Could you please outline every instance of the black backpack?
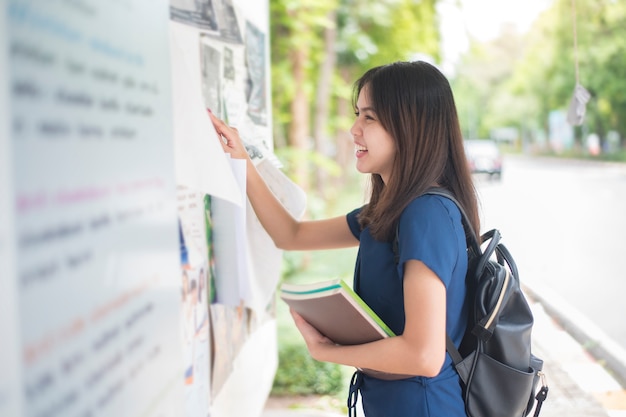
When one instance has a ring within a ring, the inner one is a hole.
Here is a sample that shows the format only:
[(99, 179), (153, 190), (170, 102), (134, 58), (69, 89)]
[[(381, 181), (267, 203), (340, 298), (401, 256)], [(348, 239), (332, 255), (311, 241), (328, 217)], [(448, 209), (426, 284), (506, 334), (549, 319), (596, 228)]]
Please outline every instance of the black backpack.
[[(538, 416), (548, 391), (542, 371), (543, 361), (531, 353), (531, 332), (533, 324), (533, 316), (528, 303), (521, 289), (517, 267), (507, 248), (500, 242), (501, 234), (496, 228), (481, 236), (482, 246), (477, 240), (470, 223), (462, 207), (446, 189), (433, 188), (424, 193), (443, 196), (453, 201), (461, 211), (467, 243), (468, 259), (468, 269), (466, 277), (467, 293), (469, 300), (469, 313), (467, 329), (460, 346), (456, 347), (448, 335), (446, 348), (453, 361), (463, 383), (463, 392), (466, 411), (469, 417), (522, 417), (528, 415), (537, 401), (534, 416)], [(398, 260), (398, 236), (392, 246)], [(541, 379), (541, 388), (536, 392)]]

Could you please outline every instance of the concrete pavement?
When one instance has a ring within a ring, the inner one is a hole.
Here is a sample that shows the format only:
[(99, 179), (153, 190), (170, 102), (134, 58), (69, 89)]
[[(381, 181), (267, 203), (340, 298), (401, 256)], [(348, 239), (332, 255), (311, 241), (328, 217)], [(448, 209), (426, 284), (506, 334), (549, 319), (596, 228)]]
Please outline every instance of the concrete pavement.
[[(548, 396), (541, 410), (540, 417), (626, 417), (626, 391), (619, 381), (623, 383), (626, 373), (622, 373), (626, 362), (622, 360), (622, 351), (614, 346), (591, 325), (578, 317), (559, 300), (557, 296), (530, 288), (525, 288), (535, 319), (533, 330), (533, 352), (544, 361), (544, 370), (549, 388)], [(279, 402), (270, 399), (261, 417), (334, 417), (345, 416), (337, 406), (334, 410), (326, 404), (322, 410), (314, 402), (295, 399), (291, 403), (286, 398)], [(361, 410), (358, 416), (364, 416)]]
[[(572, 417), (595, 416), (626, 417), (626, 391), (617, 378), (615, 372), (616, 367), (607, 366), (614, 358), (607, 356), (592, 355), (589, 348), (594, 344), (603, 344), (598, 340), (594, 340), (595, 327), (584, 328), (582, 320), (578, 325), (574, 325), (571, 316), (573, 312), (568, 309), (559, 309), (560, 305), (550, 303), (550, 297), (527, 287), (526, 291), (529, 296), (535, 319), (533, 330), (534, 353), (544, 359), (544, 371), (548, 377), (549, 393), (541, 412), (541, 417), (564, 416)], [(596, 354), (602, 352), (597, 349)]]

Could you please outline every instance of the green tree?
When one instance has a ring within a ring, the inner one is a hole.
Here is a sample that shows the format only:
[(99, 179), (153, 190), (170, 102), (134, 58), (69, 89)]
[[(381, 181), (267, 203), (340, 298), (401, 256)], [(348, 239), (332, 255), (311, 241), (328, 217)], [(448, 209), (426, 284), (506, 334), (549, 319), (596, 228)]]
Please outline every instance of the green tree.
[(576, 84), (578, 66), (578, 81), (593, 94), (588, 106), (584, 130), (596, 132), (603, 138), (608, 130), (616, 130), (623, 139), (626, 132), (626, 121), (623, 116), (626, 112), (626, 4), (609, 0), (555, 0), (553, 6), (541, 16), (532, 29), (526, 56), (513, 75), (513, 91), (536, 105), (535, 116), (537, 124), (545, 126), (549, 110), (567, 109)]
[(288, 159), (291, 174), (300, 185), (307, 189), (309, 180), (308, 165), (306, 152), (309, 148), (310, 128), (310, 108), (315, 76), (319, 62), (319, 51), (323, 48), (322, 29), (334, 23), (328, 20), (328, 13), (336, 7), (336, 0), (281, 0), (270, 2), (270, 12), (273, 101), (274, 125), (278, 133), (275, 141), (278, 146), (289, 146), (293, 151)]
[(271, 39), (273, 102), (275, 142), (278, 152), (285, 160), (289, 174), (306, 190), (313, 177), (320, 189), (328, 189), (328, 184), (320, 184), (326, 176), (311, 174), (321, 169), (334, 175), (347, 161), (346, 154), (353, 146), (347, 146), (352, 109), (350, 103), (351, 83), (368, 67), (401, 59), (409, 59), (418, 53), (431, 55), (436, 61), (439, 57), (439, 37), (436, 10), (436, 0), (388, 0), (384, 2), (371, 0), (272, 0), (270, 4), (271, 16)]
[(626, 68), (626, 3), (612, 0), (554, 0), (552, 6), (540, 15), (528, 34), (522, 38), (505, 30), (497, 40), (484, 43), (473, 42), (469, 53), (464, 57), (453, 84), (457, 94), (457, 103), (465, 136), (487, 136), (492, 128), (500, 126), (516, 126), (526, 141), (532, 141), (539, 133), (548, 131), (548, 116), (553, 109), (567, 111), (577, 82), (592, 92), (592, 98), (588, 104), (584, 125), (576, 130), (578, 141), (582, 140), (583, 132), (596, 132), (603, 141), (610, 130), (617, 131), (622, 139), (626, 134)]

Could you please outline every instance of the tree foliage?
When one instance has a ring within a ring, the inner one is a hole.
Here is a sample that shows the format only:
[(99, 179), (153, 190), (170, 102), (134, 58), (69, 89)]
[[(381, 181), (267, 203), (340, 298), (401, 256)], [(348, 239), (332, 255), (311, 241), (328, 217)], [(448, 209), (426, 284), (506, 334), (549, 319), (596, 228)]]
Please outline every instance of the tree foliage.
[[(486, 135), (494, 127), (505, 125), (516, 126), (523, 132), (536, 132), (547, 128), (549, 113), (553, 110), (567, 111), (577, 81), (592, 93), (583, 127), (576, 130), (579, 141), (583, 132), (595, 132), (603, 139), (610, 130), (617, 131), (622, 139), (626, 134), (626, 48), (626, 3), (610, 0), (554, 0), (552, 6), (541, 15), (526, 36), (517, 43), (510, 39), (510, 34), (503, 33), (499, 39), (489, 43), (475, 45), (463, 63), (469, 68), (461, 69), (455, 85), (463, 95), (461, 102), (466, 106), (473, 106), (480, 109), (480, 119), (476, 130)], [(510, 56), (496, 54), (493, 49), (499, 41), (509, 45)], [(499, 77), (494, 73), (498, 68), (502, 70)]]

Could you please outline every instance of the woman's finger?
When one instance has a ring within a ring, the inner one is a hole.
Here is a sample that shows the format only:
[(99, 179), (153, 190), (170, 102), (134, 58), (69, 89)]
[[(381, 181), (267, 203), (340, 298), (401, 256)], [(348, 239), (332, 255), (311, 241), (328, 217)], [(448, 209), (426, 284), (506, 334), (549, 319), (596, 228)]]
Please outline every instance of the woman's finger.
[(214, 115), (210, 109), (206, 109), (212, 122), (217, 132), (221, 134), (227, 125), (220, 119), (216, 116)]
[(207, 110), (209, 115), (215, 128), (217, 133), (228, 138), (225, 139), (230, 140), (229, 136), (232, 134), (238, 135), (238, 129), (234, 127), (227, 125), (224, 121), (220, 119), (216, 116), (208, 109)]
[(235, 158), (244, 159), (249, 157), (239, 136), (238, 129), (228, 125), (222, 120), (212, 113), (210, 109), (207, 109), (207, 112), (223, 147), (224, 151), (230, 154)]
[(222, 145), (227, 152), (228, 148), (232, 147), (231, 140), (227, 136), (227, 130), (229, 127), (220, 119), (214, 115), (210, 109), (207, 109), (207, 111), (214, 127)]

